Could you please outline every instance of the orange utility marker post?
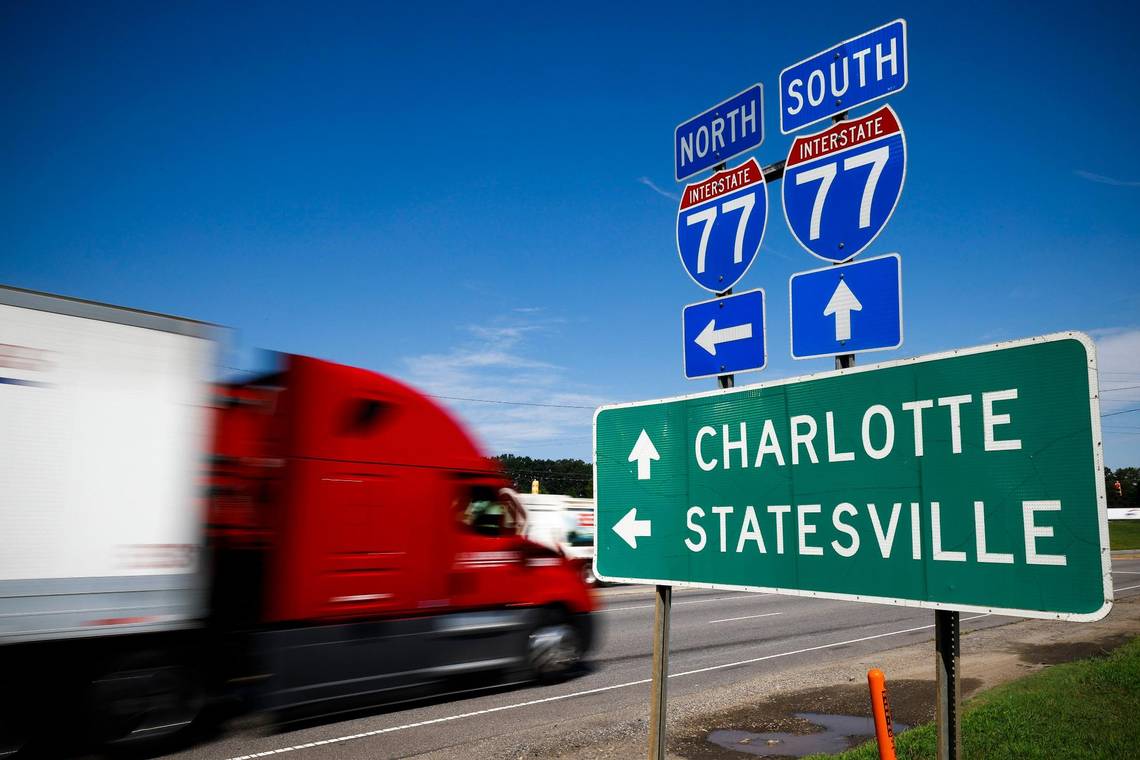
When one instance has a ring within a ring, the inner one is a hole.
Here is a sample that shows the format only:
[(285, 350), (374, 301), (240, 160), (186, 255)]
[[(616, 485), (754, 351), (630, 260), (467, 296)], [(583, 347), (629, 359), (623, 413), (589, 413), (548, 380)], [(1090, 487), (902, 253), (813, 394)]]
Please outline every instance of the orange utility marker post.
[(896, 760), (895, 744), (893, 729), (893, 721), (889, 704), (884, 675), (882, 671), (876, 668), (868, 671), (868, 679), (875, 730), (880, 760)]

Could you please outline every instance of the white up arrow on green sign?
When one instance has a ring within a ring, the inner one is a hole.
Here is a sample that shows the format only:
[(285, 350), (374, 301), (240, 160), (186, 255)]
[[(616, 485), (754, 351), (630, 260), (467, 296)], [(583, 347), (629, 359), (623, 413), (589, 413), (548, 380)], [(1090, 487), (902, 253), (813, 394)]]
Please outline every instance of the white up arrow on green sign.
[(649, 480), (651, 476), (651, 461), (660, 459), (659, 454), (645, 430), (642, 431), (628, 457), (629, 462), (637, 461), (637, 480)]
[(678, 398), (600, 408), (595, 416), (596, 573), (605, 580), (754, 590), (947, 609), (1078, 620), (1100, 619), (1112, 606), (1094, 347), (1087, 335), (1068, 333)]

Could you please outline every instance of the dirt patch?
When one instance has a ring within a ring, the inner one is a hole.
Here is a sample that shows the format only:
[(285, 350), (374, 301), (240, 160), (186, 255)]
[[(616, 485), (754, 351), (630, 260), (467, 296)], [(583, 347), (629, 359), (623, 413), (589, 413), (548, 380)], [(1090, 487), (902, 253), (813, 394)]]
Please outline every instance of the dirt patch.
[(1120, 633), (1089, 641), (1062, 642), (1051, 644), (1019, 644), (1014, 647), (1023, 662), (1035, 665), (1050, 665), (1082, 659), (1106, 656), (1112, 650), (1122, 645), (1132, 638), (1131, 634)]

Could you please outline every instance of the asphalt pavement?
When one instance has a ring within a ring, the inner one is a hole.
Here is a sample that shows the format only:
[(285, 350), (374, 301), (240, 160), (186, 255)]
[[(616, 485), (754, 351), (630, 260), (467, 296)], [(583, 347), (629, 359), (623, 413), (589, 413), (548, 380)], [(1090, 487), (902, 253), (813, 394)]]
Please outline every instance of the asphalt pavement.
[[(262, 720), (235, 721), (218, 737), (179, 754), (181, 758), (228, 760), (272, 756), (325, 759), (410, 757), (429, 753), (473, 757), (483, 756), (472, 747), (486, 747), (489, 740), (499, 736), (507, 754), (514, 736), (520, 750), (526, 743), (518, 737), (540, 731), (546, 736), (575, 732), (577, 721), (588, 718), (596, 726), (598, 716), (647, 714), (654, 596), (650, 587), (623, 586), (600, 590), (605, 606), (600, 615), (601, 639), (583, 676), (549, 687), (530, 684), (507, 685), (424, 703), (392, 707), (364, 716), (324, 722), (290, 730), (274, 730)], [(677, 588), (674, 594), (670, 654), (670, 696), (691, 694), (724, 686), (738, 679), (780, 674), (808, 664), (820, 664), (932, 639), (933, 615), (930, 610), (799, 597)], [(1118, 558), (1112, 563), (1117, 599), (1140, 595), (1140, 558)], [(1008, 624), (1015, 620), (1002, 616), (962, 613), (962, 632)]]

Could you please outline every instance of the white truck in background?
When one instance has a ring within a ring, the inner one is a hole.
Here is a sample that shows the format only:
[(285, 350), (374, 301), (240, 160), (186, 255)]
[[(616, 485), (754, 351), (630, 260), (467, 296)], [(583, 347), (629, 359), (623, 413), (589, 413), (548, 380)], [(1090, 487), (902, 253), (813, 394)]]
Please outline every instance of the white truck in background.
[(594, 500), (555, 494), (521, 494), (509, 489), (504, 489), (506, 494), (522, 507), (526, 514), (525, 534), (528, 539), (556, 550), (580, 564), (583, 579), (590, 584), (597, 583), (593, 571), (593, 562), (595, 549)]

